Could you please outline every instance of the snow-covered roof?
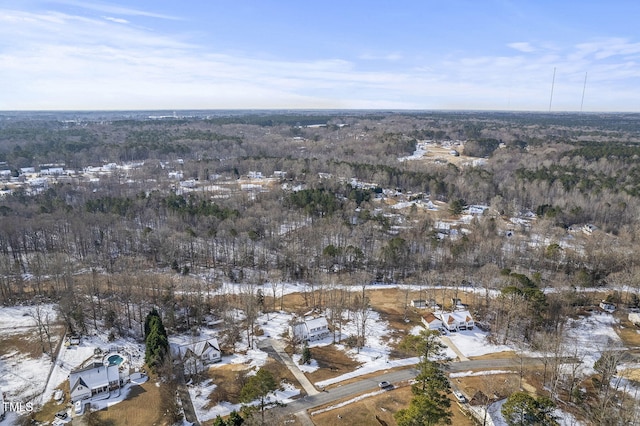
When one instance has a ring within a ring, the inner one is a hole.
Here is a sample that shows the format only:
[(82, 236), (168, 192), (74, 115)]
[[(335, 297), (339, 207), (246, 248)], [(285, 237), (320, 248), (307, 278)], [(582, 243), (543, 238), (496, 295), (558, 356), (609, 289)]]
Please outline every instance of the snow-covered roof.
[(199, 357), (210, 347), (214, 348), (216, 351), (220, 352), (219, 344), (216, 338), (208, 339), (193, 343), (180, 346), (178, 350), (180, 357), (183, 358), (190, 352)]
[(328, 323), (325, 317), (320, 317), (308, 320), (305, 321), (309, 330), (311, 330), (319, 328), (324, 328), (328, 327)]
[(470, 311), (458, 311), (447, 313), (442, 313), (441, 315), (443, 323), (451, 324), (455, 322), (466, 322), (473, 321), (473, 319), (469, 312)]
[(69, 378), (70, 390), (73, 391), (78, 385), (82, 385), (90, 389), (95, 389), (104, 387), (109, 385), (109, 376), (118, 379), (118, 365), (107, 366), (97, 363), (89, 367), (74, 371), (70, 373)]

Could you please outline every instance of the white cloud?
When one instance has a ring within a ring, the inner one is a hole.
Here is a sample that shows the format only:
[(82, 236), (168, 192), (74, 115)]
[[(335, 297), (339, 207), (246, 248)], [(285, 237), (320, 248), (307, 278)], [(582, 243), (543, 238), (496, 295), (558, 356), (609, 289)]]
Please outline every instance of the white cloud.
[(116, 18), (112, 17), (104, 16), (103, 19), (117, 23), (124, 24), (129, 24), (130, 22), (124, 19), (120, 18)]
[(521, 52), (528, 53), (535, 52), (537, 49), (527, 42), (512, 42), (514, 43), (509, 43), (507, 46), (513, 49), (517, 50)]
[(403, 59), (403, 55), (399, 53), (395, 52), (394, 53), (382, 54), (365, 53), (359, 56), (359, 59), (366, 60), (373, 60), (394, 61), (398, 61)]
[[(266, 59), (264, 54), (231, 55), (214, 51), (183, 34), (168, 34), (128, 24), (129, 20), (110, 15), (93, 18), (57, 12), (30, 12), (0, 9), (0, 109), (148, 109), (209, 108), (437, 108), (547, 110), (553, 69), (557, 69), (553, 110), (579, 110), (585, 71), (589, 72), (584, 110), (640, 110), (640, 102), (628, 82), (640, 80), (640, 70), (632, 56), (640, 54), (640, 44), (624, 39), (593, 40), (564, 48), (539, 42), (537, 49), (525, 42), (511, 43), (510, 47), (518, 51), (500, 55), (451, 55), (447, 57), (424, 57), (405, 68), (399, 68), (410, 55), (406, 53), (368, 54), (352, 60), (329, 58), (312, 60)], [(394, 70), (384, 68), (383, 61), (394, 61)], [(358, 59), (373, 61), (364, 63), (366, 72), (359, 65)], [(142, 12), (129, 10), (129, 17)]]
[(150, 17), (153, 18), (169, 20), (183, 20), (180, 17), (168, 15), (121, 6), (103, 2), (94, 2), (74, 0), (53, 0), (54, 3), (73, 6), (89, 10), (105, 13), (117, 15)]

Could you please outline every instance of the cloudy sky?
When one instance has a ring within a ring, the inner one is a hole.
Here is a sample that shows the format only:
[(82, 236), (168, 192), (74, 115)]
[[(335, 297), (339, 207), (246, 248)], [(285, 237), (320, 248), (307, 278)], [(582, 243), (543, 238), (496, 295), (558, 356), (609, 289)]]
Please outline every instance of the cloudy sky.
[(35, 0), (0, 0), (0, 110), (143, 109), (346, 108), (369, 109), (469, 109), (549, 111), (606, 111), (640, 111), (640, 2), (636, 0), (275, 0), (132, 0), (126, 1)]

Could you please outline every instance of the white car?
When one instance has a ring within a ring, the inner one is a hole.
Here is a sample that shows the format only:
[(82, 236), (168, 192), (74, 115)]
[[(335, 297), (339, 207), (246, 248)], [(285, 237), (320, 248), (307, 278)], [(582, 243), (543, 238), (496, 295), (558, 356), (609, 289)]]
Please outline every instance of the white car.
[(84, 409), (84, 405), (81, 400), (79, 400), (74, 403), (75, 414), (80, 415), (82, 414)]
[(61, 401), (63, 398), (64, 394), (62, 390), (61, 389), (57, 389), (54, 393), (54, 400), (57, 401)]
[(461, 403), (466, 403), (467, 401), (466, 397), (459, 391), (455, 390), (454, 389), (453, 393), (457, 400)]
[(393, 386), (390, 382), (386, 381), (382, 381), (378, 383), (378, 386), (382, 389), (388, 389), (393, 388)]

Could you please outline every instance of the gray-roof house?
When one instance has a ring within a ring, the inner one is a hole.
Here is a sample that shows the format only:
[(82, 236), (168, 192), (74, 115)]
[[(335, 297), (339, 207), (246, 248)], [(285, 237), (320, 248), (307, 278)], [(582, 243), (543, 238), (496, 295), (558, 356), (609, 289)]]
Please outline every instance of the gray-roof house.
[(329, 336), (330, 332), (328, 327), (328, 323), (325, 317), (317, 317), (319, 318), (308, 319), (294, 324), (289, 327), (289, 332), (295, 341), (310, 341), (319, 340)]
[(76, 370), (71, 372), (69, 376), (70, 395), (73, 402), (90, 398), (101, 399), (109, 398), (111, 391), (119, 390), (122, 384), (119, 374), (118, 365), (111, 365), (107, 366), (100, 363), (96, 363), (90, 366)]
[(206, 365), (221, 361), (221, 351), (216, 337), (189, 344), (179, 346), (174, 350), (174, 354), (184, 365), (185, 374), (192, 375), (202, 371)]

